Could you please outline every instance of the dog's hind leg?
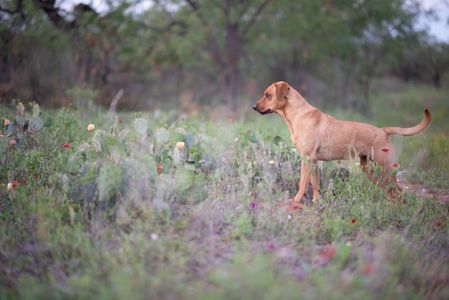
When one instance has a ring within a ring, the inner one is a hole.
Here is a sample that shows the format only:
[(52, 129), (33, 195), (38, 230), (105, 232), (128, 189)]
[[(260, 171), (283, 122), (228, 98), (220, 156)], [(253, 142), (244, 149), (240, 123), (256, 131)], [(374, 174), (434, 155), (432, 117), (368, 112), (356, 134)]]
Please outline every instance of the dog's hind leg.
[[(365, 174), (372, 182), (380, 187), (384, 192), (386, 196), (389, 200), (396, 200), (403, 201), (402, 194), (402, 190), (396, 180), (396, 176), (392, 167), (388, 164), (389, 160), (384, 157), (378, 155), (374, 162), (374, 165), (369, 165), (368, 160), (366, 156), (360, 156), (360, 164), (362, 169)], [(378, 172), (373, 168), (377, 166), (381, 169)]]
[(362, 169), (362, 170), (368, 178), (371, 181), (375, 184), (378, 185), (378, 179), (376, 178), (374, 170), (368, 164), (368, 160), (367, 156), (361, 156), (360, 159), (360, 165)]

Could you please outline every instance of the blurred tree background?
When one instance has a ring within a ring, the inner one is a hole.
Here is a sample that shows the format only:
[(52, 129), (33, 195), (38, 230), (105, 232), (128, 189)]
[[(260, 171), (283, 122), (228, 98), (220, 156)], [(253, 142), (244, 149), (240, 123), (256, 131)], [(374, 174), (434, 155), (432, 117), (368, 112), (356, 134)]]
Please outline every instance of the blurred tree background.
[(234, 111), (242, 101), (254, 101), (269, 83), (279, 80), (287, 80), (318, 105), (339, 105), (366, 111), (375, 81), (384, 78), (401, 82), (409, 81), (422, 82), (440, 88), (444, 83), (444, 75), (449, 69), (449, 45), (431, 38), (427, 33), (416, 26), (418, 19), (425, 12), (419, 1), (399, 0), (161, 0), (148, 1), (116, 0), (101, 1), (101, 11), (96, 11), (93, 5), (70, 0), (63, 1), (47, 0), (0, 0), (0, 102), (9, 102), (13, 99), (34, 100), (44, 105), (53, 106), (68, 105), (76, 96), (89, 95), (99, 104), (107, 106), (120, 88), (125, 92), (119, 107), (127, 109), (145, 109), (168, 105), (186, 110), (193, 109), (200, 103), (203, 107), (221, 105)]

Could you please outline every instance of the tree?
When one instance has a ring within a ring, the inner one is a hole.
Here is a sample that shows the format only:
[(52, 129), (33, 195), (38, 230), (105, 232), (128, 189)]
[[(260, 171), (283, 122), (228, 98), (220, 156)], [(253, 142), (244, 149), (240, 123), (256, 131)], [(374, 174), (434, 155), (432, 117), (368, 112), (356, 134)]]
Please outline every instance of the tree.
[(240, 65), (245, 52), (245, 47), (248, 41), (247, 38), (254, 26), (259, 20), (263, 12), (272, 0), (259, 0), (253, 1), (249, 0), (235, 1), (230, 0), (216, 1), (186, 0), (185, 4), (192, 11), (195, 18), (194, 20), (187, 18), (190, 32), (201, 32), (204, 38), (199, 45), (193, 45), (192, 49), (196, 51), (198, 46), (206, 51), (209, 56), (219, 80), (222, 92), (229, 108), (232, 110), (236, 110), (236, 99), (240, 86), (241, 79), (240, 74)]

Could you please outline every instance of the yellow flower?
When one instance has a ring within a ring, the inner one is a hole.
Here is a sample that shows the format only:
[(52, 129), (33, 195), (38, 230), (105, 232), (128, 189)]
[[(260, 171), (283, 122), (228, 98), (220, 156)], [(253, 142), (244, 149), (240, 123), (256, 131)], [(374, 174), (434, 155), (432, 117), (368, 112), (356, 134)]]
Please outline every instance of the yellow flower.
[(185, 145), (185, 143), (183, 142), (177, 142), (176, 144), (176, 148), (181, 151), (182, 150), (184, 149)]
[(95, 130), (95, 125), (93, 124), (89, 124), (87, 127), (87, 131), (91, 132)]

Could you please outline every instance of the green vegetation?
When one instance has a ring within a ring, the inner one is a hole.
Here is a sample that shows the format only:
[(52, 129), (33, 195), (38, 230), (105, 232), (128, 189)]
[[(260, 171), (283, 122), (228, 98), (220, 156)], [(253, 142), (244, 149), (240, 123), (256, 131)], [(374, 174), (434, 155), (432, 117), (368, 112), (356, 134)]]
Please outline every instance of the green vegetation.
[[(30, 107), (16, 119), (16, 110), (1, 105), (1, 116), (12, 121), (10, 125), (2, 128), (0, 183), (0, 298), (46, 299), (51, 298), (116, 299), (147, 298), (206, 299), (354, 299), (359, 298), (382, 299), (443, 299), (449, 297), (449, 243), (448, 202), (422, 198), (406, 193), (406, 204), (394, 204), (385, 199), (381, 191), (367, 180), (354, 161), (326, 163), (323, 168), (322, 198), (318, 206), (292, 211), (283, 204), (295, 193), (299, 176), (300, 158), (291, 146), (285, 125), (276, 116), (262, 117), (250, 113), (240, 120), (211, 120), (201, 116), (189, 117), (171, 112), (123, 113), (115, 123), (113, 115), (89, 106), (95, 113), (73, 109), (44, 110), (40, 116), (36, 105), (32, 115)], [(434, 101), (428, 105), (435, 116), (431, 129), (420, 137), (404, 138), (400, 163), (411, 175), (416, 174), (428, 188), (448, 187), (448, 151), (446, 91), (421, 88), (406, 88), (400, 93), (379, 93), (373, 96), (373, 123), (379, 125), (413, 125), (421, 117), (423, 101)], [(42, 120), (43, 128), (37, 127), (31, 132), (19, 122), (33, 119)], [(350, 171), (347, 178), (336, 176), (335, 169), (343, 166)], [(89, 132), (86, 128), (89, 123), (95, 124), (96, 130)], [(403, 114), (394, 114), (391, 108), (396, 105)], [(336, 113), (359, 118), (349, 111)]]

